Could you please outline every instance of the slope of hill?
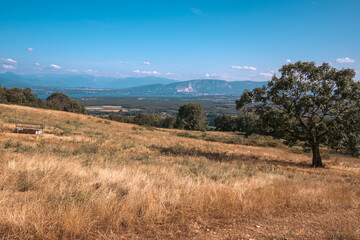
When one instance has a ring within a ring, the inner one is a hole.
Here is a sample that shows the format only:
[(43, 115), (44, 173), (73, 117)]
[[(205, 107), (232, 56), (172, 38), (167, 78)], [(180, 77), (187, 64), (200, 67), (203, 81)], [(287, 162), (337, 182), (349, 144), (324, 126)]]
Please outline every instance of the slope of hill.
[[(177, 130), (146, 128), (128, 124), (108, 121), (90, 116), (11, 105), (0, 105), (0, 238), (11, 239), (223, 239), (359, 239), (360, 209), (360, 164), (357, 158), (327, 153), (324, 161), (327, 167), (323, 169), (309, 168), (311, 156), (285, 148), (266, 148), (222, 143), (216, 139), (239, 138), (234, 142), (249, 141), (234, 133), (211, 132), (203, 133)], [(21, 121), (39, 122), (44, 118), (46, 127), (44, 136), (13, 134), (15, 113)], [(208, 136), (211, 142), (193, 137), (199, 135)], [(250, 141), (261, 141), (261, 136)]]
[(211, 95), (215, 94), (228, 95), (238, 95), (246, 89), (251, 89), (262, 86), (268, 82), (241, 81), (235, 81), (231, 82), (220, 80), (200, 79), (202, 80), (193, 80), (173, 83), (167, 84), (157, 84), (137, 87), (125, 89), (128, 91), (133, 92), (163, 93), (172, 94), (179, 93), (202, 94), (207, 94)]

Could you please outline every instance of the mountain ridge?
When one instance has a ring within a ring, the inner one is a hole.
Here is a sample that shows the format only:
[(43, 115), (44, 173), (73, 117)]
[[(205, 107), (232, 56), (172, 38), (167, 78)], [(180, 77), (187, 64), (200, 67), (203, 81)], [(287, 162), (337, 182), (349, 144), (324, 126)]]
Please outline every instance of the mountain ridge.
[(214, 79), (194, 79), (196, 80), (191, 80), (174, 83), (166, 84), (155, 84), (124, 89), (125, 90), (131, 92), (161, 93), (181, 93), (198, 94), (205, 95), (203, 94), (228, 95), (237, 95), (246, 89), (251, 89), (262, 86), (268, 82), (244, 81), (230, 81)]
[(121, 89), (151, 84), (154, 83), (160, 83), (164, 84), (176, 82), (176, 80), (165, 78), (148, 76), (146, 77), (130, 77), (122, 78), (104, 77), (100, 77), (89, 75), (67, 74), (27, 74), (21, 75), (13, 73), (9, 71), (0, 75), (0, 83), (4, 83), (3, 85), (6, 87), (23, 87), (24, 83), (32, 87), (40, 87), (45, 89), (58, 88), (88, 88), (117, 89)]
[(89, 75), (54, 75), (56, 74), (38, 75), (34, 74), (28, 75), (20, 75), (9, 72), (0, 75), (0, 83), (4, 87), (10, 88), (13, 87), (51, 90), (56, 91), (63, 89), (78, 89), (87, 90), (85, 89), (115, 91), (158, 94), (178, 94), (209, 95), (237, 95), (247, 89), (252, 89), (256, 87), (260, 87), (267, 83), (266, 81), (259, 82), (247, 80), (243, 81), (229, 81), (217, 79), (197, 79), (185, 81), (178, 81), (171, 79), (156, 77), (129, 77), (121, 79), (106, 77), (97, 77)]

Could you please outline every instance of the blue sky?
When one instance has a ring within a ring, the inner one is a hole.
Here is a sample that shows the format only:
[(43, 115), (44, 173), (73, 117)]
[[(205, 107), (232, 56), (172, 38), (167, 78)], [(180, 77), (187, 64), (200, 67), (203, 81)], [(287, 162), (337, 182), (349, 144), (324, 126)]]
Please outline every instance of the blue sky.
[(41, 1), (13, 1), (2, 1), (0, 9), (0, 72), (11, 71), (17, 73), (67, 73), (122, 77), (131, 76), (156, 76), (183, 80), (203, 78), (213, 78), (229, 80), (266, 80), (288, 61), (314, 61), (318, 63), (327, 62), (338, 68), (353, 68), (360, 73), (360, 1), (356, 0), (255, 0), (219, 1), (211, 0), (201, 1), (191, 0), (145, 1), (127, 0), (109, 1), (105, 0), (69, 1), (65, 0)]

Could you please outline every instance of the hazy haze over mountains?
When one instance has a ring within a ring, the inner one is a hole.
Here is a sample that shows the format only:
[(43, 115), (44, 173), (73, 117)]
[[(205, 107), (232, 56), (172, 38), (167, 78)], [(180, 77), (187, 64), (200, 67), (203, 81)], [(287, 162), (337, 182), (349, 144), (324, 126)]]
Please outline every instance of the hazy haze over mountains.
[(18, 87), (23, 88), (27, 87), (35, 89), (49, 89), (74, 88), (108, 89), (115, 90), (122, 90), (128, 92), (147, 93), (158, 94), (156, 93), (175, 94), (201, 94), (199, 95), (210, 94), (237, 95), (246, 89), (252, 89), (263, 85), (267, 82), (243, 81), (233, 81), (229, 82), (224, 80), (207, 79), (203, 79), (184, 81), (178, 81), (170, 79), (158, 77), (129, 77), (121, 79), (108, 77), (98, 77), (90, 75), (75, 75), (53, 74), (42, 74), (18, 75), (11, 72), (0, 74), (0, 84), (5, 87)]
[(6, 87), (27, 87), (34, 88), (32, 87), (43, 88), (94, 88), (117, 89), (121, 89), (140, 86), (144, 85), (155, 84), (164, 84), (173, 83), (177, 81), (175, 80), (165, 78), (148, 76), (149, 77), (133, 77), (121, 78), (103, 77), (99, 77), (91, 75), (83, 75), (75, 74), (77, 75), (65, 74), (36, 74), (18, 75), (11, 72), (7, 72), (0, 75), (0, 83)]
[(185, 81), (167, 84), (156, 84), (150, 85), (131, 88), (126, 89), (127, 91), (136, 92), (158, 93), (175, 94), (173, 93), (182, 94), (203, 94), (216, 95), (238, 95), (242, 93), (246, 89), (251, 89), (262, 86), (268, 82), (242, 81), (235, 81), (229, 82), (224, 80), (202, 79), (195, 80)]

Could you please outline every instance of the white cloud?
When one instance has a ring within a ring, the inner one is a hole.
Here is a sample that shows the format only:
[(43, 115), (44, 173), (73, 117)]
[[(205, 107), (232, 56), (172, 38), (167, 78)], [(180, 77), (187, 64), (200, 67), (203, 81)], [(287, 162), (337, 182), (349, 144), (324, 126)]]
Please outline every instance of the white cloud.
[(34, 65), (39, 66), (40, 66), (40, 63), (34, 63)]
[(76, 69), (68, 69), (70, 70), (65, 70), (72, 73), (78, 73), (80, 72)]
[(211, 74), (207, 73), (204, 75), (208, 78), (212, 78), (216, 76), (216, 74)]
[(58, 70), (61, 69), (61, 66), (54, 64), (50, 64), (49, 67), (50, 68)]
[(150, 65), (151, 63), (147, 61), (143, 62), (144, 65)]
[(12, 65), (3, 64), (2, 67), (6, 69), (15, 69), (17, 68)]
[(84, 71), (85, 73), (90, 74), (96, 74), (99, 72), (97, 70), (89, 69), (88, 69)]
[(337, 58), (336, 61), (338, 63), (353, 63), (356, 61), (353, 59), (351, 59), (347, 57), (343, 58)]
[(287, 63), (291, 63), (291, 60), (289, 59), (286, 60)]
[(231, 68), (236, 69), (246, 70), (250, 70), (254, 71), (258, 68), (250, 66), (249, 66), (231, 66)]
[(4, 63), (11, 64), (17, 64), (17, 61), (10, 58), (4, 59), (6, 58), (1, 58), (0, 61)]
[(162, 73), (155, 71), (142, 71), (138, 69), (133, 71), (135, 73), (148, 74), (152, 74), (157, 75)]
[(27, 48), (27, 52), (28, 51), (32, 52), (36, 50), (33, 48)]
[(265, 77), (272, 77), (273, 75), (273, 73), (261, 73), (258, 75)]
[(190, 11), (194, 13), (199, 16), (204, 17), (206, 16), (201, 9), (195, 8), (190, 8)]

